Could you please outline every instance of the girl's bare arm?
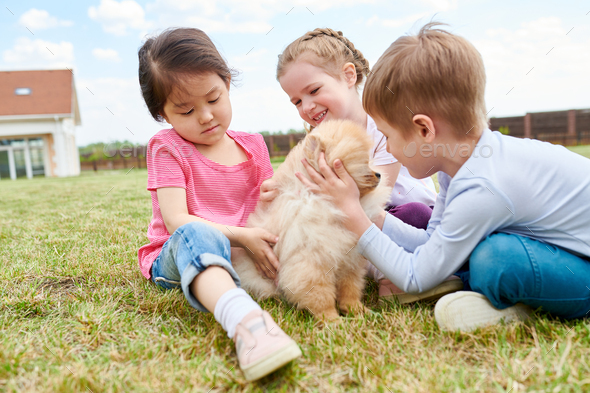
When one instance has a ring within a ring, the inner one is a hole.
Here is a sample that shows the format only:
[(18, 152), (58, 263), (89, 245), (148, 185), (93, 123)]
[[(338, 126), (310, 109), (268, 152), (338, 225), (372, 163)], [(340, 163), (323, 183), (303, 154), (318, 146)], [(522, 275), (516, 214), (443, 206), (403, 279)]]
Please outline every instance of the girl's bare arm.
[(202, 222), (212, 226), (222, 232), (229, 240), (232, 247), (241, 247), (248, 250), (256, 265), (265, 266), (274, 274), (268, 278), (273, 278), (279, 266), (278, 259), (270, 246), (278, 241), (278, 237), (261, 228), (247, 228), (225, 225), (217, 223), (189, 214), (188, 211), (186, 197), (186, 192), (184, 188), (170, 187), (157, 189), (157, 195), (160, 208), (164, 222), (169, 233), (173, 234), (177, 228), (190, 222)]

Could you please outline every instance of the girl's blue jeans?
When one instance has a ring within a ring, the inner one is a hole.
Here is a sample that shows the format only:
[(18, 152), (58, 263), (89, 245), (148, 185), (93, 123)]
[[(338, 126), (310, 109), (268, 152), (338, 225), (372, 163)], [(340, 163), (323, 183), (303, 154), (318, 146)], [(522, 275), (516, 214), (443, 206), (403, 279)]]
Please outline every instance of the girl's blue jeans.
[(576, 318), (588, 316), (590, 312), (590, 259), (577, 256), (558, 247), (522, 236), (502, 233), (494, 233), (482, 241), (473, 251), (467, 265), (457, 273), (468, 286), (466, 288), (485, 295), (496, 308), (503, 309), (519, 302), (530, 306), (534, 309), (539, 308), (556, 316), (566, 318)]
[(204, 312), (209, 312), (196, 298), (190, 290), (190, 285), (197, 275), (204, 271), (208, 266), (219, 266), (225, 268), (231, 276), (238, 287), (240, 287), (240, 281), (238, 276), (231, 264), (230, 252), (231, 248), (229, 240), (222, 232), (205, 223), (199, 222), (190, 222), (178, 228), (166, 242), (152, 266), (152, 281), (161, 287), (166, 289), (181, 288), (192, 307)]

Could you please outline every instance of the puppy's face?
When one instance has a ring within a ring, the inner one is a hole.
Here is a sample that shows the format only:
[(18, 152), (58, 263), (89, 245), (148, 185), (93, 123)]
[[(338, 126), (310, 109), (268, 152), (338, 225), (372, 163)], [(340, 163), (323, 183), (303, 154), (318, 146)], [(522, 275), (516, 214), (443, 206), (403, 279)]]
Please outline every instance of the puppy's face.
[(323, 122), (304, 139), (304, 149), (306, 158), (309, 164), (319, 171), (319, 154), (324, 151), (327, 164), (333, 169), (334, 160), (341, 159), (345, 168), (355, 181), (362, 197), (376, 188), (380, 180), (380, 175), (372, 170), (369, 166), (369, 151), (373, 144), (372, 140), (368, 135), (363, 127), (351, 121), (345, 120), (328, 120)]

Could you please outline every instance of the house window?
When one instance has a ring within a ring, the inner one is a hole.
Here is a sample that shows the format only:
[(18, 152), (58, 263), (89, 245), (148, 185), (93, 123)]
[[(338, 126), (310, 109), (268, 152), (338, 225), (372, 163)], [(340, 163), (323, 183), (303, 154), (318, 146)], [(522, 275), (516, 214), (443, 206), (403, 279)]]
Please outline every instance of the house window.
[(16, 173), (16, 177), (19, 178), (27, 177), (27, 164), (26, 160), (25, 151), (24, 149), (13, 149), (13, 153)]
[(11, 178), (10, 167), (10, 156), (8, 151), (6, 150), (0, 150), (0, 179), (9, 179)]
[(30, 150), (30, 154), (32, 170), (32, 176), (45, 176), (44, 160), (43, 149), (44, 151), (43, 138), (36, 138), (34, 139), (29, 139), (28, 141)]
[(25, 145), (26, 147), (25, 139), (13, 139), (8, 141), (9, 146), (12, 151), (12, 158), (16, 176), (16, 178), (27, 177), (27, 165), (25, 153)]
[(23, 139), (11, 139), (13, 140), (8, 140), (9, 144), (14, 148), (24, 148), (25, 146), (25, 140)]
[(42, 138), (28, 138), (26, 139), (4, 139), (0, 140), (0, 179), (15, 179), (24, 177), (31, 178), (37, 176), (45, 176), (44, 157), (44, 142)]
[(15, 91), (15, 95), (31, 95), (32, 91), (31, 88), (23, 87), (21, 88), (16, 88)]

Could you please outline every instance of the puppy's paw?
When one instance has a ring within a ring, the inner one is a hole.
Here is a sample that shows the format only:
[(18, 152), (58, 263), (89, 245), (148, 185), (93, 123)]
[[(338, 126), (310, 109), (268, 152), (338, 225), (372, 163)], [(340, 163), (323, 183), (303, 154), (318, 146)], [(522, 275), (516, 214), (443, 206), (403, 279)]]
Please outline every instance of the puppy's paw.
[(308, 307), (305, 308), (316, 318), (321, 321), (327, 322), (336, 320), (340, 319), (340, 316), (336, 308), (330, 309), (311, 309)]
[(339, 304), (339, 308), (342, 312), (346, 314), (363, 315), (366, 313), (370, 312), (370, 309), (364, 306), (360, 300), (357, 301), (344, 303), (343, 304)]

